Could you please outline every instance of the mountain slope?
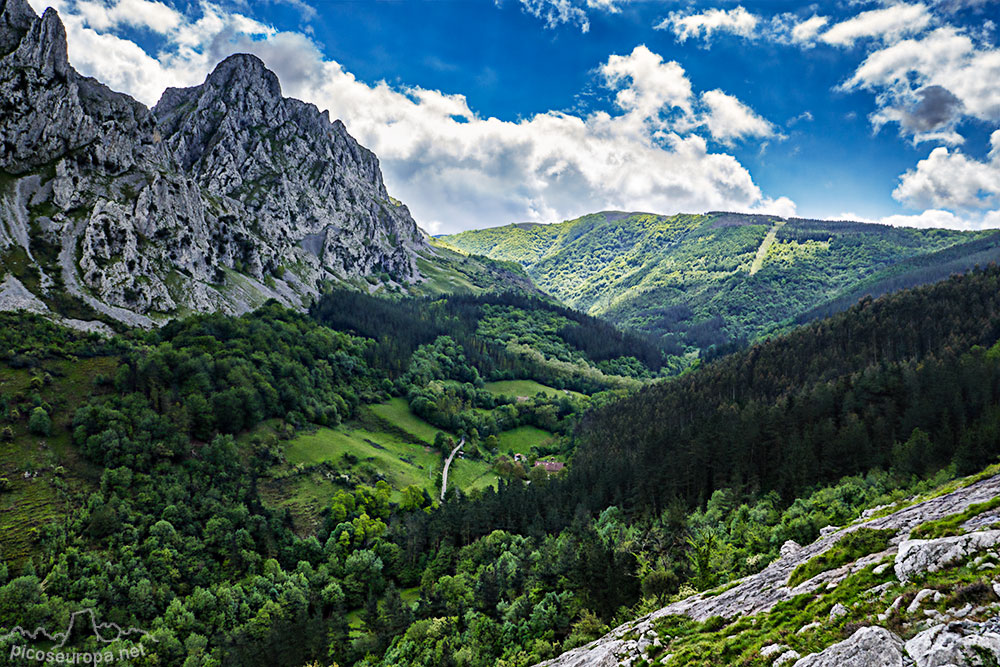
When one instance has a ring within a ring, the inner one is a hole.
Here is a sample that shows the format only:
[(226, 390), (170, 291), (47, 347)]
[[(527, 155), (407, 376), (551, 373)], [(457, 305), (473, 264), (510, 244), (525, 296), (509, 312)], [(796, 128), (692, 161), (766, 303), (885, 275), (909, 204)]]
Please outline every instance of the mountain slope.
[(3, 270), (0, 306), (52, 310), (67, 317), (151, 326), (171, 315), (192, 311), (244, 312), (270, 297), (300, 308), (326, 281), (341, 282), (373, 275), (382, 283), (406, 284), (420, 277), (415, 258), (431, 251), (408, 211), (386, 193), (376, 157), (314, 106), (282, 97), (277, 79), (255, 56), (234, 56), (221, 63), (202, 86), (168, 90), (154, 110), (77, 73), (68, 63), (65, 31), (54, 9), (38, 18), (24, 0), (3, 0), (0, 6), (0, 254)]
[[(995, 661), (1000, 647), (1000, 633), (993, 618), (1000, 607), (982, 576), (996, 576), (998, 563), (984, 552), (1000, 543), (1000, 530), (981, 531), (997, 519), (989, 504), (1000, 491), (1000, 476), (984, 474), (971, 477), (960, 488), (925, 499), (875, 519), (870, 510), (860, 520), (840, 529), (830, 528), (815, 543), (802, 547), (792, 541), (783, 545), (780, 558), (758, 573), (745, 577), (722, 590), (686, 597), (617, 628), (608, 635), (543, 663), (539, 667), (601, 667), (632, 664), (677, 665), (744, 664), (837, 665), (831, 646), (841, 637), (849, 638), (862, 627), (876, 627), (891, 641), (892, 635), (881, 628), (889, 626), (908, 640), (904, 649), (917, 664), (996, 664), (973, 661), (976, 645), (989, 649)], [(804, 581), (795, 578), (798, 570), (853, 541), (853, 536), (891, 534), (888, 544), (869, 553), (860, 552)], [(969, 546), (963, 549), (961, 538), (950, 537), (909, 541), (911, 534), (932, 523), (973, 516), (980, 520), (957, 526)], [(886, 641), (869, 654), (859, 651), (854, 664), (894, 664), (876, 661), (876, 656), (896, 656), (896, 664), (903, 664), (901, 650)], [(943, 632), (949, 641), (932, 647), (914, 637)], [(812, 653), (819, 662), (795, 663), (802, 655)], [(960, 630), (944, 627), (965, 618)], [(943, 600), (946, 611), (935, 610)], [(787, 660), (775, 661), (787, 653)]]
[(523, 224), (463, 232), (441, 240), (459, 249), (522, 264), (540, 287), (574, 307), (621, 324), (663, 336), (678, 353), (686, 347), (703, 348), (745, 338), (754, 339), (822, 304), (849, 294), (851, 304), (865, 287), (891, 284), (891, 278), (907, 277), (901, 286), (912, 286), (948, 276), (934, 267), (943, 266), (946, 271), (964, 270), (1000, 257), (1000, 236), (995, 232), (968, 232), (895, 228), (879, 225), (777, 218), (772, 216), (718, 213), (668, 216), (635, 213), (605, 212), (551, 225)]

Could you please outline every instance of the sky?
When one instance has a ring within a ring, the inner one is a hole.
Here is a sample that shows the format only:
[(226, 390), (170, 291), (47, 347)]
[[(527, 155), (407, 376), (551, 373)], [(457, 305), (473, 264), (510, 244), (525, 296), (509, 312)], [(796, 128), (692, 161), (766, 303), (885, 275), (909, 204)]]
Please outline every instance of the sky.
[(232, 53), (254, 52), (280, 77), (283, 93), (318, 105), (379, 156), (389, 193), (407, 204), (419, 224), (432, 235), (524, 221), (555, 222), (602, 210), (644, 211), (665, 214), (729, 210), (815, 218), (850, 219), (920, 227), (982, 228), (1000, 226), (1000, 0), (840, 1), (808, 4), (779, 0), (749, 2), (672, 0), (131, 0), (28, 0), (37, 11), (55, 6), (67, 28), (70, 60), (77, 70), (153, 106), (166, 87), (199, 85), (218, 62)]

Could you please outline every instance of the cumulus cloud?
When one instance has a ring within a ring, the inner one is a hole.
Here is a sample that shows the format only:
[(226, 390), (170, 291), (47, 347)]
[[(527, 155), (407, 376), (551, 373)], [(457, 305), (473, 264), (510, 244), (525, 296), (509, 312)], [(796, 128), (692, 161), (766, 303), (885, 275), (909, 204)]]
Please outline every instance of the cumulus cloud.
[(901, 3), (884, 8), (866, 11), (846, 20), (833, 25), (819, 36), (822, 41), (832, 45), (849, 47), (859, 40), (865, 38), (880, 37), (890, 41), (894, 41), (905, 35), (918, 34), (930, 24), (932, 17), (926, 5), (920, 3), (911, 5)]
[(984, 161), (975, 160), (957, 150), (950, 151), (945, 147), (935, 148), (926, 159), (920, 161), (915, 168), (904, 173), (892, 196), (899, 201), (916, 208), (938, 208), (963, 210), (995, 208), (1000, 204), (1000, 129), (991, 135), (991, 150)]
[(771, 137), (776, 135), (774, 127), (770, 122), (756, 114), (753, 110), (736, 98), (717, 89), (702, 93), (701, 97), (708, 110), (704, 121), (713, 138), (720, 142), (728, 144), (739, 138), (750, 137)]
[(673, 12), (665, 19), (653, 28), (660, 30), (672, 30), (677, 40), (682, 43), (691, 38), (702, 38), (709, 39), (714, 32), (730, 33), (748, 38), (753, 36), (760, 20), (757, 16), (740, 6), (730, 10), (718, 9), (711, 9), (698, 13)]
[(928, 209), (919, 214), (911, 215), (895, 215), (884, 217), (877, 222), (894, 226), (927, 229), (935, 228), (966, 229), (981, 228), (982, 220), (965, 218), (956, 215), (950, 211), (937, 209)]
[(877, 218), (869, 218), (850, 212), (842, 213), (831, 219), (882, 224), (899, 227), (907, 227), (925, 229), (937, 228), (971, 230), (975, 230), (1000, 227), (1000, 209), (974, 213), (964, 212), (961, 216), (947, 210), (937, 209), (927, 209), (918, 214), (898, 214)]
[(692, 88), (683, 68), (675, 61), (664, 63), (661, 56), (652, 52), (644, 45), (639, 45), (628, 56), (612, 55), (600, 69), (608, 88), (619, 88), (615, 100), (617, 105), (625, 111), (645, 120), (657, 118), (661, 110), (675, 107), (689, 112)]
[[(665, 213), (724, 209), (794, 214), (794, 203), (786, 198), (765, 196), (739, 161), (731, 155), (710, 150), (695, 118), (704, 106), (682, 67), (640, 45), (627, 54), (610, 56), (596, 68), (598, 83), (614, 94), (615, 108), (580, 115), (546, 110), (516, 121), (479, 116), (462, 95), (409, 86), (362, 82), (337, 62), (326, 58), (306, 34), (279, 31), (248, 16), (205, 2), (179, 17), (176, 27), (163, 29), (163, 44), (155, 57), (113, 31), (127, 19), (89, 18), (71, 7), (60, 12), (68, 31), (70, 59), (77, 68), (152, 106), (167, 86), (199, 85), (219, 60), (236, 51), (258, 54), (280, 78), (284, 94), (308, 101), (340, 118), (355, 137), (379, 155), (389, 191), (409, 205), (419, 223), (437, 233), (524, 220), (554, 221), (602, 209), (647, 210)], [(128, 16), (113, 3), (106, 5), (114, 16)], [(34, 0), (37, 10), (45, 9), (41, 0)], [(90, 21), (111, 27), (98, 30)]]
[(870, 118), (877, 129), (888, 122), (899, 122), (902, 130), (916, 133), (916, 139), (937, 138), (953, 144), (961, 142), (961, 137), (954, 132), (954, 124), (966, 115), (992, 123), (1000, 122), (1000, 88), (995, 84), (1000, 78), (1000, 48), (979, 45), (964, 32), (951, 26), (943, 26), (917, 38), (906, 39), (871, 52), (841, 88), (845, 90), (865, 89), (876, 93), (878, 108)]
[(162, 34), (178, 28), (182, 20), (182, 15), (172, 8), (160, 2), (145, 0), (120, 0), (109, 5), (99, 1), (77, 2), (76, 8), (88, 25), (96, 30), (104, 30), (122, 25), (145, 28)]
[[(154, 104), (167, 86), (188, 86), (201, 83), (218, 61), (239, 49), (240, 44), (253, 43), (265, 51), (286, 42), (301, 59), (303, 52), (310, 58), (319, 57), (319, 52), (306, 37), (297, 33), (282, 33), (242, 14), (224, 11), (218, 6), (205, 2), (200, 5), (201, 15), (195, 20), (161, 3), (142, 0), (114, 0), (108, 3), (88, 0), (70, 4), (62, 1), (28, 0), (39, 14), (49, 5), (58, 10), (66, 28), (70, 61), (80, 72), (97, 78), (114, 89), (126, 92), (149, 106)], [(113, 33), (116, 28), (147, 28), (157, 33), (167, 44), (167, 48), (153, 57), (135, 43)]]

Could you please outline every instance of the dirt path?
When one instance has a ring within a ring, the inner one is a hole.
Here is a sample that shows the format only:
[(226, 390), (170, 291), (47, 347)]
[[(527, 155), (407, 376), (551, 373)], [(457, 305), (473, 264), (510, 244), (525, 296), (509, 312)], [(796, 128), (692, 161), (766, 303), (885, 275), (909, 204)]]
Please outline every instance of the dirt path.
[(783, 220), (781, 221), (776, 221), (772, 229), (768, 232), (759, 248), (758, 249), (750, 269), (749, 275), (753, 275), (760, 270), (768, 250), (775, 240), (777, 232), (787, 223)]
[(463, 437), (455, 448), (451, 452), (446, 460), (443, 471), (441, 493), (440, 499), (443, 501), (446, 493), (448, 472), (453, 459), (465, 443), (465, 438)]

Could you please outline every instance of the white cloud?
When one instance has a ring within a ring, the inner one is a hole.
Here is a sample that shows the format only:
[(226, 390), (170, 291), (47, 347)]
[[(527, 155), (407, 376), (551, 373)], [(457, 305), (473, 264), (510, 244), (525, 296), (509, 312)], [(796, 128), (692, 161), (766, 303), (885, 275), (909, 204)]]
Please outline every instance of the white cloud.
[(771, 137), (775, 135), (774, 126), (736, 98), (717, 89), (702, 93), (701, 98), (708, 109), (704, 122), (714, 139), (727, 144), (744, 137)]
[(689, 112), (692, 88), (683, 68), (675, 61), (664, 63), (661, 56), (652, 52), (644, 45), (639, 45), (628, 56), (612, 55), (600, 69), (609, 88), (619, 89), (615, 99), (617, 105), (626, 112), (635, 114), (642, 119), (657, 119), (661, 110), (676, 107)]
[(834, 25), (825, 31), (819, 38), (824, 42), (832, 45), (849, 47), (862, 38), (881, 37), (890, 41), (895, 41), (903, 36), (919, 33), (930, 24), (932, 17), (927, 7), (921, 3), (911, 5), (902, 3), (884, 8), (862, 12), (858, 15)]
[(204, 2), (199, 13), (180, 14), (180, 23), (163, 33), (164, 45), (154, 57), (108, 28), (107, 32), (95, 30), (82, 13), (64, 10), (71, 62), (83, 72), (152, 105), (167, 86), (199, 85), (219, 60), (234, 52), (255, 52), (280, 78), (284, 94), (313, 103), (343, 121), (352, 135), (379, 155), (389, 191), (409, 205), (417, 221), (440, 233), (523, 220), (553, 221), (603, 209), (656, 211), (767, 210), (786, 215), (795, 208), (788, 198), (767, 198), (735, 157), (709, 150), (693, 119), (697, 97), (683, 68), (640, 45), (628, 54), (610, 56), (597, 70), (601, 84), (615, 93), (616, 110), (577, 115), (548, 110), (514, 122), (479, 116), (463, 96), (421, 88), (362, 82), (336, 62), (325, 58), (313, 42), (301, 33), (281, 32), (241, 14)]
[[(576, 24), (584, 34), (590, 31), (590, 23), (588, 10), (597, 10), (612, 14), (618, 13), (622, 10), (619, 5), (629, 0), (519, 0), (522, 10), (526, 13), (543, 21), (546, 28), (555, 28), (564, 24)], [(495, 0), (498, 6), (502, 5), (501, 0)]]
[(929, 209), (915, 215), (895, 215), (884, 217), (877, 222), (894, 226), (926, 229), (933, 228), (966, 229), (980, 228), (979, 222), (960, 217), (949, 211), (937, 209)]
[(940, 86), (956, 96), (961, 103), (964, 114), (986, 121), (1000, 121), (1000, 86), (995, 85), (1000, 78), (1000, 49), (976, 45), (970, 37), (954, 27), (946, 26), (937, 29), (917, 39), (907, 39), (871, 53), (843, 85), (844, 90), (867, 89), (877, 93), (880, 110), (873, 117), (876, 126), (901, 119), (904, 109), (918, 103), (918, 91), (928, 86)]
[(685, 14), (680, 12), (674, 12), (653, 28), (660, 30), (669, 29), (673, 31), (678, 41), (684, 43), (687, 39), (703, 37), (707, 40), (716, 32), (726, 32), (749, 38), (753, 36), (759, 22), (759, 17), (749, 12), (743, 6), (738, 6), (731, 10), (711, 9), (698, 13)]
[(957, 215), (951, 211), (939, 209), (927, 209), (918, 214), (900, 214), (887, 216), (880, 218), (869, 218), (850, 212), (845, 212), (829, 219), (889, 225), (899, 227), (906, 227), (926, 229), (935, 228), (974, 230), (1000, 227), (1000, 210), (994, 210), (978, 213)]
[(572, 0), (520, 0), (522, 8), (525, 12), (544, 21), (546, 28), (554, 28), (562, 24), (578, 24), (582, 33), (587, 33), (590, 27), (588, 15), (582, 7)]
[[(118, 0), (107, 5), (96, 2), (77, 2), (73, 12), (65, 3), (30, 0), (33, 7), (39, 14), (48, 6), (55, 6), (66, 28), (69, 56), (73, 65), (85, 75), (94, 76), (113, 89), (126, 92), (149, 106), (153, 106), (167, 86), (189, 86), (201, 83), (217, 62), (237, 49), (238, 45), (252, 43), (266, 51), (285, 42), (294, 42), (294, 50), (318, 58), (319, 52), (306, 37), (295, 33), (281, 33), (244, 15), (224, 11), (219, 7), (203, 1), (200, 7), (201, 15), (196, 21), (162, 4), (140, 0)], [(142, 27), (141, 21), (158, 24), (156, 30), (170, 46), (154, 58), (135, 43), (113, 34), (116, 27)], [(146, 18), (140, 18), (141, 9), (156, 6)], [(162, 20), (157, 21), (158, 12), (162, 13)]]
[(814, 121), (814, 117), (811, 111), (807, 110), (793, 117), (787, 121), (787, 126), (791, 127), (799, 123), (806, 122), (810, 122)]
[(970, 117), (993, 124), (1000, 122), (1000, 86), (995, 85), (1000, 78), (1000, 49), (979, 44), (963, 31), (951, 26), (943, 26), (917, 38), (906, 39), (871, 52), (841, 88), (845, 90), (865, 89), (875, 93), (877, 108), (869, 117), (876, 130), (888, 123), (898, 122), (901, 134), (912, 136), (914, 144), (932, 142), (955, 146), (965, 142), (957, 127), (964, 118)]
[(901, 176), (900, 183), (893, 192), (893, 197), (905, 204), (918, 208), (926, 207), (962, 210), (996, 208), (1000, 202), (1000, 129), (991, 135), (991, 150), (986, 159), (981, 161), (971, 158), (959, 151), (950, 151), (944, 147), (935, 148), (926, 159), (920, 161), (915, 169), (909, 170)]
[(812, 17), (796, 24), (791, 30), (791, 38), (793, 42), (810, 44), (820, 31), (825, 27), (829, 20), (826, 16), (813, 15)]
[(121, 25), (146, 28), (159, 33), (166, 33), (176, 28), (182, 22), (182, 15), (172, 8), (160, 2), (145, 0), (119, 0), (110, 4), (98, 1), (80, 1), (75, 4), (76, 9), (90, 27), (96, 30), (104, 30)]

